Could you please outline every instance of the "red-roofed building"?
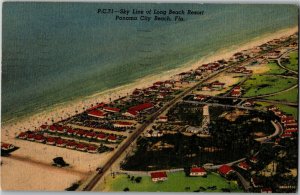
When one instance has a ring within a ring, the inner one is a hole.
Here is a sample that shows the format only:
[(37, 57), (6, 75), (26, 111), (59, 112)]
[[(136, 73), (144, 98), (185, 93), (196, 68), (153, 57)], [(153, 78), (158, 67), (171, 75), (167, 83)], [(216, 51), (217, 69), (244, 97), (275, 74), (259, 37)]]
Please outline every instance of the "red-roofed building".
[(157, 81), (159, 82), (156, 82), (152, 85), (158, 87), (159, 87), (165, 83), (161, 81)]
[(292, 134), (298, 132), (298, 129), (288, 129), (283, 132), (287, 134)]
[(94, 132), (87, 132), (86, 135), (87, 138), (92, 139), (90, 138), (95, 138), (96, 137), (96, 133)]
[(153, 108), (155, 106), (151, 103), (142, 103), (144, 104), (137, 105), (129, 108), (128, 111), (133, 111), (138, 112), (149, 109)]
[(151, 178), (153, 182), (156, 182), (163, 181), (167, 180), (167, 176), (166, 172), (162, 171), (158, 172), (152, 172), (151, 174)]
[(14, 149), (16, 147), (14, 145), (6, 143), (1, 143), (1, 150), (7, 151), (10, 150)]
[(114, 112), (112, 113), (120, 112), (120, 109), (118, 108), (108, 107), (104, 107), (103, 110), (109, 112)]
[(272, 189), (270, 188), (262, 188), (261, 191), (261, 193), (272, 193)]
[(254, 156), (250, 158), (249, 161), (254, 164), (256, 164), (258, 161), (257, 157)]
[(44, 136), (39, 134), (36, 134), (34, 138), (35, 141), (39, 143), (43, 143), (45, 140)]
[(70, 135), (74, 135), (77, 131), (71, 128), (70, 128), (68, 129), (67, 130), (67, 134)]
[(296, 123), (290, 123), (292, 124), (287, 123), (283, 125), (285, 126), (284, 127), (287, 129), (298, 129), (298, 124)]
[(58, 133), (62, 134), (65, 133), (65, 130), (63, 126), (57, 126), (57, 128), (56, 128)]
[(48, 128), (48, 126), (44, 124), (39, 127), (44, 130)]
[(56, 142), (56, 146), (61, 147), (65, 147), (66, 145), (66, 141), (63, 139), (58, 139)]
[(213, 89), (209, 86), (204, 86), (200, 89), (203, 91), (211, 91)]
[(284, 138), (289, 138), (293, 137), (293, 135), (289, 133), (284, 133), (279, 137)]
[(168, 117), (166, 116), (161, 116), (158, 118), (158, 122), (167, 122), (168, 121)]
[(241, 87), (239, 86), (235, 86), (233, 89), (233, 91), (241, 91)]
[(106, 135), (103, 133), (99, 133), (97, 136), (97, 140), (105, 140), (106, 139)]
[(86, 137), (87, 132), (84, 130), (79, 130), (76, 132), (76, 136), (82, 137)]
[(289, 116), (285, 117), (287, 118), (281, 118), (281, 123), (285, 124), (288, 123), (296, 123), (295, 119), (293, 118), (295, 117)]
[(100, 118), (105, 118), (106, 115), (107, 114), (99, 110), (93, 110), (89, 112), (88, 111), (88, 115), (93, 117)]
[(225, 84), (226, 83), (222, 83), (218, 81), (214, 81), (216, 82), (211, 83), (211, 87), (214, 89), (219, 90), (223, 89), (223, 88)]
[(241, 92), (239, 91), (232, 91), (231, 94), (232, 97), (240, 97), (241, 96)]
[(205, 169), (201, 167), (192, 167), (190, 170), (190, 176), (203, 176), (207, 175), (207, 173)]
[(56, 139), (53, 137), (48, 137), (46, 141), (46, 144), (51, 145), (55, 145), (56, 141), (55, 143)]
[(26, 139), (28, 135), (27, 133), (23, 132), (21, 132), (18, 136), (19, 139)]
[(138, 112), (131, 110), (133, 111), (129, 110), (128, 111), (122, 114), (124, 116), (134, 118), (138, 115)]
[(111, 142), (116, 142), (117, 140), (116, 136), (114, 135), (109, 135), (108, 137), (108, 141)]
[(225, 177), (226, 177), (235, 171), (229, 166), (227, 165), (223, 165), (219, 167), (218, 172), (219, 174)]
[(85, 144), (79, 143), (76, 148), (76, 150), (81, 151), (86, 151), (87, 150), (87, 146)]
[(251, 167), (247, 164), (249, 163), (247, 163), (245, 161), (238, 163), (238, 165), (237, 166), (242, 169), (248, 171), (250, 168)]
[(196, 95), (192, 98), (195, 100), (203, 101), (204, 100), (208, 97), (204, 95)]
[(113, 126), (119, 128), (123, 127), (127, 128), (135, 126), (133, 125), (135, 124), (130, 122), (124, 121), (119, 121), (115, 123), (114, 122)]
[(152, 86), (147, 89), (149, 92), (157, 92), (159, 89), (160, 88), (156, 86)]
[(56, 133), (56, 129), (57, 129), (55, 125), (52, 125), (50, 126), (48, 131), (52, 133)]
[(36, 140), (35, 139), (35, 134), (33, 133), (31, 133), (27, 135), (27, 140), (32, 141)]
[(66, 146), (66, 148), (70, 149), (74, 149), (78, 146), (77, 145), (74, 141), (69, 141)]
[(87, 149), (88, 152), (91, 153), (97, 153), (97, 147), (93, 145), (89, 145)]
[(279, 109), (275, 106), (273, 105), (272, 105), (265, 107), (270, 111), (274, 111)]

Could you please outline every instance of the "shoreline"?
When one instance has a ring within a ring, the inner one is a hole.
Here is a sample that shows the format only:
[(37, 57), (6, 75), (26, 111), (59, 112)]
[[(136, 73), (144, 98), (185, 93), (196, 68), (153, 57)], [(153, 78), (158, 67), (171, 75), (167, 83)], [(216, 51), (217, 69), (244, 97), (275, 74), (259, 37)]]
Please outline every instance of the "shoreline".
[(52, 118), (55, 122), (76, 114), (76, 111), (82, 112), (84, 106), (86, 108), (97, 102), (109, 102), (110, 97), (113, 100), (131, 93), (136, 88), (142, 88), (150, 86), (155, 82), (158, 81), (168, 80), (178, 73), (184, 72), (198, 67), (202, 64), (209, 63), (217, 60), (230, 58), (234, 53), (255, 47), (274, 39), (290, 35), (298, 31), (298, 26), (280, 30), (273, 33), (267, 33), (260, 36), (244, 42), (239, 45), (234, 45), (228, 48), (224, 48), (216, 51), (208, 55), (196, 60), (192, 60), (176, 68), (157, 74), (148, 75), (147, 77), (139, 79), (127, 84), (107, 90), (101, 92), (97, 92), (91, 95), (83, 97), (79, 97), (74, 100), (62, 103), (58, 103), (42, 111), (38, 111), (38, 113), (30, 114), (4, 122), (1, 126), (4, 131), (6, 136), (2, 136), (2, 141), (7, 141), (15, 137), (15, 134), (26, 129), (34, 129), (45, 123), (52, 123)]

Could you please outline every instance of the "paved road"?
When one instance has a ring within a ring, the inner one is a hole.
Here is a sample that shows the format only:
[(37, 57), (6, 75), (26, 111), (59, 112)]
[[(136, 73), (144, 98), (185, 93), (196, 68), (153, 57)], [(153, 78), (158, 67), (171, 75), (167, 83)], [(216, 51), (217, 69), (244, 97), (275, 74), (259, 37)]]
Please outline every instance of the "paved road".
[(278, 135), (281, 135), (283, 133), (283, 129), (281, 125), (280, 126), (279, 122), (277, 122), (271, 121), (271, 122), (275, 128), (275, 132), (272, 134), (268, 136), (255, 139), (256, 141), (261, 142), (261, 143), (266, 142), (270, 139)]
[[(120, 146), (116, 152), (105, 164), (102, 168), (101, 172), (99, 171), (83, 189), (83, 191), (91, 191), (95, 186), (98, 182), (109, 169), (112, 165), (129, 146), (159, 115), (167, 109), (172, 106), (179, 100), (194, 90), (204, 82), (233, 67), (239, 65), (239, 66), (248, 63), (252, 60), (262, 56), (265, 54), (261, 54), (242, 62), (240, 62), (234, 63), (221, 70), (214, 73), (198, 82), (197, 84), (183, 92), (176, 97), (152, 115), (148, 121), (135, 131), (132, 134), (124, 143), (124, 144)], [(283, 46), (283, 45), (273, 49), (273, 50), (277, 49)]]
[(292, 49), (288, 50), (279, 56), (280, 57), (276, 59), (277, 64), (282, 68), (289, 71), (294, 73), (298, 75), (298, 72), (290, 69), (285, 66), (284, 67), (281, 63), (281, 60), (282, 56), (283, 56), (289, 52), (294, 50), (298, 50), (296, 49)]
[(273, 96), (281, 93), (286, 92), (298, 87), (298, 84), (297, 84), (295, 85), (294, 85), (286, 89), (272, 93), (261, 95), (249, 97), (250, 98), (263, 98)]
[(245, 179), (239, 172), (236, 172), (236, 174), (240, 180), (243, 186), (246, 191), (250, 191), (249, 190), (251, 187), (250, 182)]
[(246, 107), (235, 105), (230, 105), (215, 103), (200, 102), (198, 101), (185, 100), (181, 102), (183, 102), (192, 104), (201, 105), (205, 105), (214, 106), (227, 107), (238, 108), (248, 110), (256, 110), (255, 108), (251, 107)]

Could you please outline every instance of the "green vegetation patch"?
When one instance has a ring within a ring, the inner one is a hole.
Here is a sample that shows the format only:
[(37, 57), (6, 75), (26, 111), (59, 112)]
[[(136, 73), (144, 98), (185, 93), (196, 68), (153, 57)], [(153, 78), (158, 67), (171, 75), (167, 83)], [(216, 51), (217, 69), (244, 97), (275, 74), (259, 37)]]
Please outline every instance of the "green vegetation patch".
[(298, 111), (297, 107), (294, 107), (286, 105), (280, 104), (275, 105), (281, 110), (286, 113), (289, 114), (293, 115), (295, 118), (298, 118)]
[(286, 72), (286, 70), (278, 66), (276, 62), (271, 62), (267, 64), (270, 69), (270, 70), (265, 73), (267, 74), (282, 74)]
[(254, 75), (249, 78), (242, 86), (242, 88), (246, 91), (244, 95), (244, 97), (249, 97), (267, 94), (278, 92), (288, 88), (298, 83), (296, 79), (286, 78), (275, 76), (269, 75), (265, 75), (257, 74), (259, 75)]
[(298, 71), (298, 52), (296, 51), (294, 51), (290, 53), (289, 58), (290, 63), (286, 64), (285, 66), (290, 69), (296, 71)]
[(287, 114), (291, 114), (292, 115), (296, 118), (298, 118), (298, 108), (296, 107), (280, 104), (269, 103), (265, 102), (256, 102), (254, 103), (258, 106), (255, 107), (260, 110), (266, 109), (265, 108), (265, 107), (270, 105), (274, 105), (280, 109), (282, 111)]
[[(109, 177), (108, 181), (109, 191), (124, 191), (127, 187), (130, 191), (143, 192), (189, 192), (198, 191), (200, 187), (203, 187), (201, 191), (210, 192), (222, 192), (221, 188), (226, 188), (233, 192), (242, 192), (242, 190), (235, 181), (228, 181), (215, 173), (209, 173), (206, 178), (200, 177), (187, 177), (183, 171), (180, 172), (168, 173), (168, 180), (161, 182), (156, 183), (152, 182), (150, 176), (142, 176), (140, 183), (133, 181), (124, 174), (118, 175), (114, 178)], [(214, 190), (208, 189), (206, 188), (212, 186), (218, 187)]]
[(278, 94), (274, 95), (275, 96), (268, 97), (265, 99), (276, 100), (280, 100), (290, 102), (297, 102), (298, 100), (298, 88), (294, 88), (294, 89)]

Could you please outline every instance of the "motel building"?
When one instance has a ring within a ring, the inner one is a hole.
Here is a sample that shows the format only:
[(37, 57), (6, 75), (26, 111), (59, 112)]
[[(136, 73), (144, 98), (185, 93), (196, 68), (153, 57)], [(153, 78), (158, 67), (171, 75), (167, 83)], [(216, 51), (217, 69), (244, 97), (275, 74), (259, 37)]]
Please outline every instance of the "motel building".
[(190, 170), (190, 176), (203, 176), (207, 175), (207, 173), (205, 169), (201, 167), (192, 167)]
[(262, 188), (261, 191), (261, 193), (272, 193), (272, 189), (270, 188)]
[(91, 153), (97, 153), (97, 147), (93, 145), (89, 145), (87, 149), (88, 152)]
[(78, 146), (77, 145), (74, 141), (69, 141), (66, 146), (66, 148), (70, 149), (74, 149)]
[(166, 116), (161, 116), (158, 118), (158, 122), (167, 122), (168, 121), (168, 117)]
[(65, 147), (66, 145), (66, 144), (65, 140), (62, 139), (58, 139), (56, 142), (56, 146), (61, 147)]
[(153, 172), (151, 173), (151, 177), (152, 181), (156, 183), (157, 182), (163, 181), (167, 180), (167, 175), (165, 171), (161, 171), (159, 172)]
[(204, 86), (200, 89), (203, 91), (211, 91), (213, 89), (209, 86)]
[(69, 135), (73, 135), (77, 132), (76, 131), (70, 128), (67, 130), (67, 134)]
[(194, 100), (203, 101), (208, 97), (204, 95), (195, 95), (193, 98)]
[(104, 107), (103, 110), (109, 112), (115, 113), (120, 112), (120, 109), (118, 108), (108, 107)]
[(241, 92), (239, 91), (232, 91), (231, 94), (232, 97), (240, 97), (241, 96)]
[(246, 171), (248, 171), (251, 167), (247, 164), (248, 163), (244, 161), (239, 163), (238, 164), (237, 166), (242, 169)]
[(89, 112), (88, 111), (88, 116), (96, 117), (97, 118), (102, 118), (100, 119), (105, 118), (106, 115), (107, 114), (99, 110), (93, 110)]
[(97, 140), (104, 141), (106, 139), (106, 135), (103, 133), (99, 133), (97, 136)]
[(122, 127), (126, 128), (129, 128), (134, 126), (134, 123), (129, 122), (125, 121), (119, 121), (115, 123), (114, 122), (113, 126), (119, 128), (124, 128)]
[(18, 136), (19, 139), (27, 139), (28, 134), (24, 132), (21, 132)]
[(226, 165), (224, 165), (220, 166), (220, 168), (218, 169), (218, 173), (222, 176), (226, 178), (230, 175), (235, 172), (230, 166)]
[(87, 146), (84, 144), (81, 143), (77, 145), (76, 150), (81, 151), (86, 151), (87, 150)]
[(254, 156), (250, 158), (249, 161), (254, 164), (256, 164), (258, 161), (257, 157)]
[(57, 140), (53, 137), (48, 137), (46, 141), (46, 144), (49, 145), (55, 145), (56, 142), (54, 141)]
[(94, 132), (87, 132), (86, 134), (86, 138), (87, 138), (91, 139), (96, 137), (96, 133)]
[(54, 125), (52, 125), (50, 126), (48, 131), (52, 133), (56, 133), (56, 126)]
[(116, 136), (114, 135), (109, 135), (108, 137), (108, 141), (111, 142), (115, 143), (117, 140)]
[(139, 112), (133, 111), (128, 110), (128, 111), (122, 114), (124, 116), (133, 118), (137, 117), (138, 113)]
[(1, 150), (6, 151), (12, 150), (16, 147), (14, 145), (6, 143), (1, 143)]
[(217, 81), (216, 81), (212, 83), (211, 86), (213, 89), (218, 90), (222, 90), (224, 87), (225, 83), (221, 83)]
[(27, 139), (27, 140), (31, 141), (35, 141), (35, 134), (32, 133), (28, 134)]

